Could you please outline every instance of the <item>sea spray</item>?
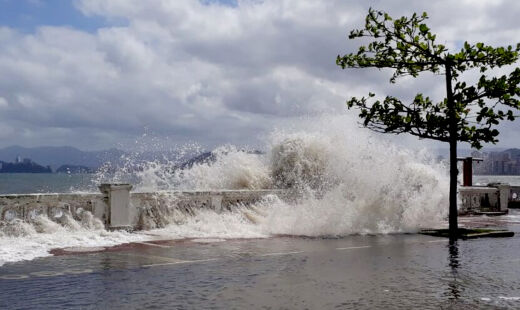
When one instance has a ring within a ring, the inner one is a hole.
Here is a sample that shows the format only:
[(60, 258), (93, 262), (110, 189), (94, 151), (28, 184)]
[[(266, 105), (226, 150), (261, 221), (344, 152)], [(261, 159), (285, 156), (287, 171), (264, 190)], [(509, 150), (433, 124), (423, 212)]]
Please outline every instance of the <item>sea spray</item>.
[[(172, 190), (205, 190), (279, 188), (291, 191), (294, 195), (290, 201), (271, 198), (257, 203), (255, 210), (243, 211), (239, 208), (222, 214), (209, 210), (197, 212), (182, 225), (176, 220), (173, 228), (164, 228), (174, 236), (202, 233), (205, 237), (225, 237), (230, 235), (246, 237), (255, 236), (259, 233), (266, 236), (282, 234), (313, 236), (343, 236), (356, 233), (384, 233), (416, 231), (422, 227), (434, 226), (443, 220), (447, 213), (446, 205), (448, 180), (445, 166), (434, 162), (427, 152), (413, 152), (384, 141), (371, 134), (344, 124), (342, 118), (331, 118), (318, 122), (314, 129), (310, 126), (305, 130), (275, 131), (269, 139), (264, 154), (244, 151), (232, 146), (225, 146), (215, 150), (211, 159), (197, 163), (168, 175), (171, 184), (177, 184)], [(220, 219), (212, 222), (227, 222), (226, 229), (215, 229), (217, 225), (204, 221), (210, 215)]]
[(4, 222), (0, 224), (0, 266), (8, 262), (14, 262), (24, 260), (30, 260), (35, 258), (49, 256), (49, 250), (54, 248), (73, 247), (89, 247), (110, 246), (130, 242), (149, 239), (149, 237), (138, 233), (130, 233), (122, 231), (116, 231), (110, 232), (105, 230), (102, 224), (86, 210), (80, 219), (73, 219), (70, 215), (65, 214), (59, 219), (50, 219), (43, 215), (39, 215), (29, 222), (26, 222), (16, 219), (10, 222)]
[[(275, 152), (272, 156), (274, 165), (278, 165), (277, 160), (285, 162), (281, 179), (290, 180), (305, 191), (305, 198), (299, 200), (294, 204), (287, 204), (280, 201), (268, 207), (268, 214), (262, 225), (271, 234), (285, 234), (315, 236), (342, 236), (354, 233), (383, 233), (413, 231), (423, 227), (438, 224), (446, 216), (447, 178), (444, 167), (435, 164), (423, 154), (414, 154), (390, 144), (376, 140), (373, 136), (358, 133), (355, 138), (346, 134), (338, 136), (336, 130), (332, 136), (327, 131), (338, 124), (331, 122), (329, 127), (324, 126), (322, 130), (291, 133), (278, 133), (272, 139)], [(289, 143), (291, 151), (283, 153), (291, 160), (280, 158), (280, 144)], [(295, 140), (299, 146), (294, 148)]]
[(247, 150), (228, 145), (217, 148), (207, 159), (185, 165), (179, 160), (164, 159), (148, 161), (137, 160), (134, 156), (125, 157), (124, 164), (116, 167), (108, 165), (98, 175), (96, 182), (131, 182), (136, 192), (189, 190), (251, 189), (278, 188), (287, 190), (294, 195), (290, 200), (271, 195), (252, 205), (246, 206), (238, 205), (222, 211), (208, 209), (178, 210), (175, 195), (166, 198), (166, 207), (160, 211), (140, 206), (143, 211), (141, 223), (145, 233), (109, 232), (85, 212), (84, 218), (39, 219), (31, 223), (17, 221), (0, 227), (0, 263), (48, 255), (48, 249), (70, 246), (104, 246), (153, 238), (177, 239), (182, 238), (252, 238), (286, 235), (323, 237), (416, 231), (422, 227), (434, 226), (444, 219), (447, 213), (448, 180), (446, 167), (433, 161), (427, 152), (414, 152), (398, 147), (366, 131), (358, 129), (343, 117), (324, 117), (306, 124), (304, 130), (276, 130), (270, 135), (262, 152)]
[(186, 190), (247, 189), (263, 189), (272, 187), (271, 173), (269, 168), (269, 164), (265, 156), (257, 152), (245, 151), (231, 145), (227, 145), (218, 148), (212, 152), (212, 160), (196, 163), (185, 169), (175, 171), (173, 175), (176, 184), (178, 184), (177, 189)]

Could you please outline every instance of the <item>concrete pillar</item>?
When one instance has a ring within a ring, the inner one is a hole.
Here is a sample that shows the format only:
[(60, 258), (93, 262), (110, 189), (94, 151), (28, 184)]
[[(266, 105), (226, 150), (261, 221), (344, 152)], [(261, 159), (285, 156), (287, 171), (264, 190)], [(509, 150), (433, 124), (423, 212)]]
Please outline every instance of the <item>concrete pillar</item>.
[(507, 211), (508, 209), (509, 200), (511, 188), (509, 184), (497, 184), (496, 187), (498, 188), (499, 192), (499, 205), (500, 211)]
[(510, 185), (506, 183), (491, 183), (487, 186), (498, 188), (498, 205), (499, 211), (508, 211), (508, 207), (511, 189)]
[(132, 229), (132, 223), (130, 205), (130, 190), (132, 189), (132, 185), (128, 184), (101, 184), (99, 187), (100, 191), (104, 194), (104, 197), (107, 202), (108, 209), (106, 213), (107, 215), (107, 227), (113, 229)]
[(222, 195), (211, 195), (211, 208), (216, 211), (219, 212), (222, 210), (222, 199), (223, 199)]

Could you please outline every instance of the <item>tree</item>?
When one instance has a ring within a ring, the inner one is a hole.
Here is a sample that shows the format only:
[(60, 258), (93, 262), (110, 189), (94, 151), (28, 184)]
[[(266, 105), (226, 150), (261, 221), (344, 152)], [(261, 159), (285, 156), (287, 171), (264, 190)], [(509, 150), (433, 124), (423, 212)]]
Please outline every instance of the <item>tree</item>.
[[(428, 97), (420, 93), (407, 103), (393, 96), (386, 96), (382, 101), (375, 98), (375, 94), (369, 93), (367, 97), (352, 98), (346, 102), (349, 109), (354, 107), (360, 110), (359, 116), (364, 126), (377, 132), (398, 134), (407, 133), (422, 138), (435, 140), (449, 143), (450, 152), (449, 230), (452, 238), (457, 237), (457, 142), (466, 142), (475, 148), (480, 149), (483, 143), (496, 143), (499, 132), (495, 127), (502, 120), (512, 121), (518, 116), (513, 113), (520, 108), (520, 68), (516, 68), (506, 75), (489, 77), (484, 74), (488, 70), (514, 64), (519, 57), (520, 45), (495, 48), (481, 43), (471, 44), (466, 41), (459, 52), (452, 53), (444, 45), (436, 43), (436, 36), (424, 22), (428, 17), (426, 13), (419, 15), (415, 13), (410, 17), (403, 17), (394, 20), (385, 12), (369, 9), (364, 29), (350, 31), (349, 39), (364, 38), (370, 43), (360, 46), (357, 52), (337, 57), (337, 64), (343, 68), (389, 68), (394, 70), (390, 82), (395, 83), (398, 78), (404, 76), (416, 77), (423, 72), (445, 75), (446, 96), (441, 102), (434, 102)], [(481, 78), (473, 85), (468, 85), (463, 79), (462, 73), (471, 70), (480, 70)]]

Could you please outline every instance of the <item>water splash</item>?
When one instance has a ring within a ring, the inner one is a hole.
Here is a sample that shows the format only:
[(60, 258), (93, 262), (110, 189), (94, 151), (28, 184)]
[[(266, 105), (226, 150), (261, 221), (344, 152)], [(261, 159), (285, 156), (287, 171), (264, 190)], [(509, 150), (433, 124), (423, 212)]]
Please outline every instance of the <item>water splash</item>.
[[(268, 196), (252, 206), (236, 206), (227, 211), (193, 210), (186, 212), (171, 207), (150, 213), (149, 220), (152, 216), (162, 218), (148, 221), (144, 217), (143, 224), (150, 234), (167, 239), (188, 238), (237, 238), (268, 237), (278, 235), (315, 236), (320, 237), (416, 231), (421, 228), (438, 225), (447, 215), (448, 176), (446, 167), (433, 161), (426, 151), (414, 152), (398, 147), (352, 125), (342, 117), (324, 117), (306, 125), (304, 130), (276, 130), (268, 138), (263, 152), (247, 151), (228, 145), (220, 147), (202, 160), (185, 165), (179, 160), (136, 161), (131, 155), (120, 168), (108, 167), (98, 175), (97, 181), (132, 182), (136, 191), (241, 189), (281, 188), (290, 190), (293, 199), (283, 200), (275, 196)], [(44, 218), (32, 223), (17, 222), (10, 226), (0, 227), (0, 262), (40, 256), (52, 247), (87, 245), (103, 246), (148, 238), (141, 234), (106, 231), (90, 219), (81, 220), (65, 219), (58, 224)], [(14, 243), (24, 245), (12, 252)]]
[[(162, 212), (165, 224), (173, 227), (165, 228), (166, 234), (196, 237), (198, 232), (205, 237), (246, 237), (262, 235), (286, 234), (318, 236), (340, 236), (356, 233), (383, 233), (415, 231), (422, 227), (435, 226), (447, 216), (448, 179), (445, 166), (435, 162), (427, 152), (413, 152), (384, 141), (379, 137), (354, 127), (342, 117), (324, 117), (311, 124), (307, 124), (305, 130), (275, 130), (266, 141), (265, 153), (246, 151), (228, 145), (217, 148), (212, 155), (178, 170), (179, 163), (150, 163), (138, 171), (137, 189), (196, 190), (282, 188), (291, 190), (295, 197), (289, 202), (271, 198), (261, 202), (254, 208), (262, 212), (236, 210), (227, 214), (217, 214), (212, 211), (195, 212), (182, 221), (178, 212)], [(215, 229), (216, 223), (226, 222), (226, 229)], [(211, 221), (205, 221), (206, 217), (211, 217)], [(185, 228), (186, 234), (180, 233)]]
[(0, 223), (0, 266), (8, 262), (15, 262), (23, 260), (30, 260), (35, 258), (49, 256), (49, 250), (54, 248), (73, 247), (111, 246), (119, 244), (147, 239), (144, 235), (119, 231), (110, 232), (105, 230), (103, 225), (99, 220), (94, 218), (90, 212), (84, 211), (79, 219), (75, 219), (69, 214), (65, 213), (59, 218), (52, 220), (45, 216), (39, 215), (30, 222), (26, 222), (19, 220)]
[(182, 170), (176, 170), (173, 175), (174, 183), (178, 184), (177, 189), (186, 190), (202, 190), (233, 189), (264, 189), (272, 187), (272, 183), (267, 158), (263, 155), (256, 152), (250, 152), (238, 149), (234, 146), (227, 145), (216, 149), (212, 153), (212, 160), (202, 162), (193, 164), (192, 166)]

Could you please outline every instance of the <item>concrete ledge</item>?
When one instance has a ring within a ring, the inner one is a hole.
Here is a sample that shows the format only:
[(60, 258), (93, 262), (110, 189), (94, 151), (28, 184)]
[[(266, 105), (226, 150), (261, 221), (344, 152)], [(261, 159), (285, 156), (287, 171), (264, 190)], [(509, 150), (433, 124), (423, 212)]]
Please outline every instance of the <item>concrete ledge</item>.
[(462, 186), (460, 187), (459, 188), (459, 192), (462, 193), (496, 193), (497, 189), (496, 187), (480, 186), (470, 186), (472, 187), (466, 186)]
[(276, 195), (283, 199), (285, 196), (285, 191), (279, 190), (220, 190), (218, 191), (178, 191), (146, 193), (132, 193), (130, 196), (131, 205), (135, 206), (138, 210), (132, 219), (132, 225), (138, 229), (151, 229), (165, 226), (173, 222), (181, 223), (186, 217), (195, 215), (198, 210), (208, 209), (217, 212), (221, 212), (230, 211), (233, 207), (240, 206), (248, 206), (258, 201), (267, 195)]
[(29, 221), (40, 215), (46, 215), (50, 218), (60, 217), (63, 212), (67, 212), (74, 216), (79, 218), (83, 211), (88, 211), (94, 214), (96, 209), (105, 209), (101, 194), (29, 194), (25, 195), (0, 195), (0, 220), (10, 220), (17, 218)]
[(459, 187), (459, 194), (461, 202), (459, 208), (459, 214), (463, 215), (466, 214), (472, 214), (478, 211), (482, 211), (483, 208), (488, 209), (494, 209), (499, 210), (499, 192), (498, 188), (492, 187), (481, 187), (473, 186), (471, 187)]
[(506, 212), (511, 201), (513, 193), (511, 187), (507, 184), (497, 183), (493, 183), (486, 186), (465, 186), (459, 187), (459, 194), (461, 202), (459, 209), (459, 214), (476, 214), (479, 212)]
[(207, 191), (173, 191), (138, 193), (130, 193), (131, 185), (127, 184), (104, 184), (99, 187), (102, 193), (52, 194), (0, 195), (0, 221), (10, 221), (16, 219), (30, 221), (39, 215), (45, 215), (52, 219), (61, 217), (65, 212), (80, 220), (82, 211), (88, 211), (103, 222), (108, 229), (121, 229), (130, 230), (162, 227), (183, 217), (193, 215), (200, 209), (209, 209), (219, 212), (229, 210), (238, 205), (247, 206), (258, 201), (267, 195), (276, 195), (283, 199), (287, 193), (282, 190), (229, 190)]

